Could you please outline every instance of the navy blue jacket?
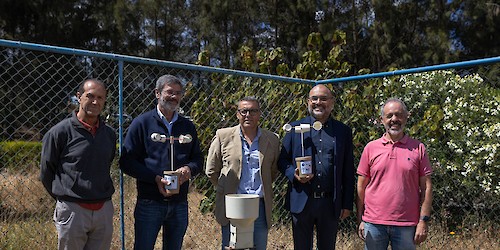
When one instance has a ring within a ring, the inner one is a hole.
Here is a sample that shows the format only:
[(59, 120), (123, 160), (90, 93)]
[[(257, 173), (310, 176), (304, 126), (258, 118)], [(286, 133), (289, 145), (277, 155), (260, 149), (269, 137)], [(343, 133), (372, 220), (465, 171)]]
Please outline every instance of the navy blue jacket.
[[(203, 160), (198, 137), (194, 124), (188, 119), (179, 115), (178, 119), (173, 123), (172, 130), (172, 135), (175, 137), (188, 134), (192, 136), (192, 142), (181, 144), (176, 140), (174, 144), (174, 164), (173, 169), (171, 169), (170, 150), (170, 144), (168, 141), (164, 143), (152, 141), (151, 134), (158, 133), (169, 137), (170, 135), (165, 125), (159, 116), (156, 108), (137, 116), (132, 122), (127, 132), (120, 159), (120, 168), (127, 174), (137, 179), (137, 186), (138, 198), (142, 199), (161, 200), (165, 199), (158, 189), (155, 179), (156, 175), (163, 176), (164, 170), (175, 170), (185, 165), (189, 166), (192, 177), (200, 173)], [(189, 182), (186, 182), (181, 185), (179, 194), (169, 197), (169, 200), (187, 200), (187, 195)]]
[[(331, 191), (333, 200), (335, 205), (335, 216), (339, 218), (341, 209), (353, 210), (354, 184), (355, 179), (354, 172), (352, 135), (351, 128), (342, 123), (331, 118), (330, 123), (333, 124), (332, 128), (325, 129), (327, 133), (331, 133), (330, 136), (334, 138), (336, 148), (327, 150), (332, 150), (334, 155), (334, 160), (329, 165), (334, 168), (333, 173), (334, 187)], [(289, 182), (288, 191), (286, 199), (286, 207), (293, 213), (300, 213), (303, 209), (313, 189), (310, 183), (301, 184), (294, 176), (294, 172), (296, 167), (295, 158), (302, 156), (301, 141), (301, 134), (292, 132), (286, 134), (283, 140), (282, 147), (278, 164), (279, 170), (288, 178)], [(313, 170), (315, 167), (315, 154), (316, 150), (311, 138), (310, 132), (306, 132), (304, 135), (305, 156), (312, 156)], [(313, 118), (309, 116), (291, 123), (292, 127), (302, 124), (312, 124)]]

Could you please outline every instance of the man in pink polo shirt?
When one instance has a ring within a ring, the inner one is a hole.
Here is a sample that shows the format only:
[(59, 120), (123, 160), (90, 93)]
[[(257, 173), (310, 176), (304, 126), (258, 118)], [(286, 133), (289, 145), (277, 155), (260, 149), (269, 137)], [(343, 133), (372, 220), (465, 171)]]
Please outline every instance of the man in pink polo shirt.
[(430, 176), (432, 170), (425, 146), (420, 142), (405, 135), (404, 130), (409, 114), (405, 105), (400, 99), (392, 98), (386, 101), (381, 110), (381, 119), (386, 131), (382, 137), (367, 144), (362, 154), (357, 171), (358, 177), (357, 191), (358, 195), (357, 200), (358, 234), (365, 242), (365, 249), (387, 249), (390, 242), (392, 250), (405, 249), (413, 249), (426, 239), (430, 217), (432, 201), (432, 185)]

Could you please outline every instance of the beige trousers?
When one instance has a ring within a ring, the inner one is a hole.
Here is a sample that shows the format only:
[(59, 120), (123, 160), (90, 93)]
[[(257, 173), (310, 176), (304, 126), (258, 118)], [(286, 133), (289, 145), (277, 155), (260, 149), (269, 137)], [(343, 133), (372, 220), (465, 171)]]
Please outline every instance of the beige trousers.
[(114, 208), (111, 200), (105, 202), (103, 208), (93, 211), (82, 207), (76, 203), (64, 201), (57, 201), (53, 218), (58, 234), (58, 250), (90, 249), (95, 250), (110, 250), (113, 230), (113, 218)]

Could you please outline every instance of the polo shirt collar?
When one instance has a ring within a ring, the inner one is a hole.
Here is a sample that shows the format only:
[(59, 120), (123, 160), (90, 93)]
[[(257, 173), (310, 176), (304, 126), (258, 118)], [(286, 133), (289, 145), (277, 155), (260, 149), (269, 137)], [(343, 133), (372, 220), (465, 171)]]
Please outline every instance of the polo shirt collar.
[(404, 135), (399, 141), (393, 142), (392, 140), (388, 139), (386, 135), (388, 134), (386, 133), (384, 133), (381, 139), (382, 139), (382, 143), (385, 145), (389, 143), (393, 144), (397, 143), (406, 144), (408, 140), (408, 135), (404, 134)]

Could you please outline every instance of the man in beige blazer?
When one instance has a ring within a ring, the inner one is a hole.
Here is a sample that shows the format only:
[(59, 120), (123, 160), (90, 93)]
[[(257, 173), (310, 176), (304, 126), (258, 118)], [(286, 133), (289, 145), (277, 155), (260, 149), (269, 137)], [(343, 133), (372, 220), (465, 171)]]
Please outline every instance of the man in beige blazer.
[(218, 129), (210, 147), (206, 164), (206, 174), (216, 189), (215, 218), (222, 227), (222, 248), (229, 246), (230, 225), (225, 215), (225, 194), (256, 194), (260, 196), (259, 215), (254, 224), (254, 243), (257, 250), (266, 249), (268, 230), (271, 226), (271, 215), (273, 196), (272, 183), (278, 175), (277, 163), (279, 158), (280, 149), (277, 135), (265, 129), (259, 127), (259, 121), (261, 113), (259, 101), (253, 97), (245, 97), (238, 102), (238, 110), (236, 115), (239, 121), (239, 125), (233, 127)]

